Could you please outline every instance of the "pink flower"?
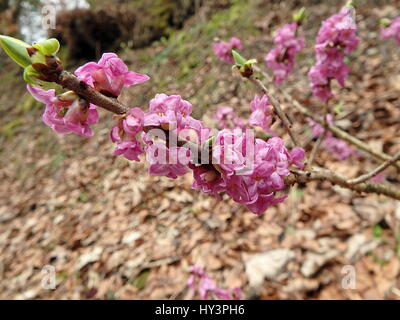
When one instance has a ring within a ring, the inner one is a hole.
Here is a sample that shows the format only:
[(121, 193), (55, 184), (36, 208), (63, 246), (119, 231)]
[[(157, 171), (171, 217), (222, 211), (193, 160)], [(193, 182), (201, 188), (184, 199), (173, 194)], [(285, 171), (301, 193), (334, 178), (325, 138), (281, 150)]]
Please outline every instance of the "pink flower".
[[(343, 161), (348, 159), (352, 155), (358, 156), (358, 153), (354, 150), (344, 141), (333, 137), (332, 132), (328, 131), (325, 136), (324, 140), (322, 142), (322, 146), (326, 151), (330, 153), (339, 160)], [(313, 137), (317, 137), (321, 136), (324, 132), (323, 126), (316, 122), (311, 119), (307, 119), (309, 124), (312, 129), (312, 133)], [(328, 124), (332, 125), (334, 124), (333, 119), (333, 115), (328, 113), (327, 118)]]
[[(213, 174), (217, 188), (217, 192), (225, 191), (234, 201), (246, 205), (253, 213), (260, 214), (264, 212), (269, 206), (274, 205), (284, 200), (286, 196), (277, 197), (276, 192), (285, 189), (285, 183), (284, 178), (290, 174), (289, 165), (295, 165), (300, 168), (304, 168), (302, 161), (305, 154), (303, 149), (296, 148), (289, 152), (284, 145), (284, 141), (277, 136), (266, 141), (259, 139), (255, 139), (238, 130), (222, 130), (216, 136), (213, 147), (213, 153), (214, 165), (218, 164), (219, 174)], [(210, 185), (197, 177), (196, 182), (200, 188), (204, 188), (209, 193), (213, 193)], [(203, 175), (208, 171), (204, 170)]]
[(267, 66), (273, 70), (275, 84), (279, 85), (285, 80), (292, 71), (294, 67), (295, 59), (296, 54), (304, 48), (305, 44), (305, 40), (303, 35), (299, 36), (297, 35), (298, 29), (298, 23), (295, 22), (285, 25), (277, 30), (274, 42), (276, 47), (270, 51), (265, 58)]
[(196, 190), (200, 190), (205, 193), (216, 196), (218, 199), (222, 199), (219, 193), (226, 191), (226, 184), (220, 173), (211, 165), (202, 165), (198, 166), (192, 165), (190, 167), (193, 171), (193, 181), (192, 188)]
[(243, 153), (245, 143), (244, 136), (241, 130), (232, 130), (224, 129), (219, 132), (216, 136), (213, 148), (212, 156), (213, 156), (214, 163), (218, 164), (226, 173), (227, 175), (231, 175), (238, 171), (244, 169), (246, 165), (246, 159)]
[[(317, 137), (318, 137), (323, 134), (325, 130), (324, 127), (310, 118), (307, 118), (308, 123), (312, 129), (312, 134), (314, 138)], [(333, 116), (332, 114), (328, 114), (327, 116), (326, 114), (326, 119), (328, 123), (328, 124), (332, 125), (334, 124), (333, 120)]]
[(249, 118), (249, 125), (256, 127), (256, 125), (260, 127), (270, 134), (274, 135), (276, 134), (271, 131), (270, 127), (272, 123), (272, 110), (271, 105), (269, 101), (268, 96), (264, 95), (260, 98), (257, 94), (254, 98), (250, 104), (250, 108), (252, 112)]
[(386, 28), (381, 27), (381, 32), (380, 34), (382, 39), (388, 39), (393, 38), (397, 43), (400, 47), (400, 17), (396, 17), (396, 18), (392, 20), (391, 24)]
[(93, 136), (93, 132), (89, 125), (94, 124), (98, 122), (98, 114), (95, 106), (79, 99), (71, 101), (64, 100), (66, 101), (59, 100), (55, 95), (55, 89), (46, 90), (48, 91), (27, 84), (27, 89), (34, 98), (46, 105), (42, 118), (45, 124), (54, 130), (59, 133), (68, 133), (73, 132), (84, 137), (89, 137)]
[(232, 50), (237, 49), (242, 49), (242, 44), (239, 38), (232, 37), (229, 42), (217, 42), (213, 43), (213, 49), (215, 54), (223, 61), (229, 64), (233, 64), (234, 60), (232, 56)]
[(120, 94), (123, 87), (127, 87), (144, 82), (150, 79), (147, 75), (137, 73), (129, 71), (125, 63), (114, 53), (104, 53), (98, 63), (90, 62), (78, 68), (75, 72), (79, 80), (84, 82), (93, 87), (98, 91), (104, 94), (114, 97), (118, 97)]
[(271, 112), (271, 107), (270, 109), (271, 104), (267, 95), (262, 95), (264, 96), (260, 97), (257, 95), (256, 94), (254, 98), (251, 102), (250, 105), (250, 109), (253, 111), (260, 110), (265, 112), (266, 113), (270, 114)]
[(210, 299), (227, 300), (243, 300), (244, 298), (243, 294), (240, 288), (224, 289), (217, 286), (215, 282), (200, 266), (194, 265), (189, 268), (189, 272), (192, 273), (187, 282), (187, 286), (191, 289), (193, 293), (198, 293), (201, 299), (206, 300)]
[(330, 153), (335, 156), (338, 160), (343, 161), (347, 160), (351, 155), (357, 156), (358, 154), (355, 150), (350, 147), (346, 142), (340, 139), (335, 138), (331, 135), (327, 135), (322, 144), (326, 151)]
[(344, 86), (346, 78), (350, 69), (344, 62), (344, 58), (357, 48), (359, 40), (356, 33), (357, 29), (353, 14), (354, 8), (345, 6), (339, 13), (332, 16), (323, 22), (318, 34), (315, 47), (316, 57), (317, 62), (310, 70), (308, 75), (311, 83), (313, 94), (321, 100), (325, 102), (329, 100), (333, 95), (331, 91), (330, 84), (331, 80), (336, 79), (340, 85)]
[(169, 96), (165, 94), (158, 94), (150, 101), (149, 108), (149, 112), (145, 116), (145, 126), (160, 126), (164, 129), (171, 130), (175, 129), (177, 126), (180, 127), (184, 126), (186, 122), (194, 120), (193, 118), (188, 120), (187, 117), (191, 114), (192, 110), (192, 105), (188, 101), (184, 100), (178, 95), (173, 95)]
[(275, 198), (273, 193), (269, 193), (271, 194), (264, 195), (260, 195), (255, 202), (252, 203), (247, 205), (247, 208), (254, 213), (258, 215), (260, 215), (264, 213), (270, 206), (275, 205), (284, 201), (287, 197), (288, 196), (284, 196), (276, 198)]
[(122, 123), (123, 128), (126, 134), (133, 136), (142, 131), (143, 130), (144, 122), (144, 112), (139, 108), (131, 108)]
[(246, 123), (245, 119), (238, 117), (237, 116), (231, 107), (225, 106), (222, 106), (218, 107), (217, 112), (214, 118), (219, 122), (217, 124), (218, 128), (223, 129), (231, 127), (235, 127), (243, 129), (246, 127)]
[(149, 174), (157, 176), (165, 176), (174, 179), (189, 172), (187, 166), (189, 165), (190, 157), (190, 150), (186, 148), (182, 147), (172, 147), (168, 148), (164, 143), (156, 142), (146, 147), (146, 158), (150, 165), (149, 168)]
[(113, 128), (110, 133), (111, 140), (118, 144), (114, 152), (114, 155), (122, 155), (129, 160), (140, 161), (139, 156), (144, 153), (144, 151), (141, 144), (137, 138), (137, 134), (143, 130), (144, 120), (144, 112), (139, 108), (131, 108), (125, 117), (119, 119), (117, 123)]
[(119, 143), (118, 144), (114, 152), (114, 155), (124, 155), (125, 158), (129, 160), (133, 160), (139, 162), (140, 160), (138, 156), (144, 152), (141, 145), (139, 141), (135, 139), (131, 140), (133, 141), (125, 140), (124, 142), (124, 140)]
[(292, 150), (290, 153), (291, 163), (295, 165), (301, 169), (304, 169), (304, 164), (300, 161), (303, 161), (305, 157), (305, 153), (304, 149), (296, 147), (297, 148), (292, 149)]

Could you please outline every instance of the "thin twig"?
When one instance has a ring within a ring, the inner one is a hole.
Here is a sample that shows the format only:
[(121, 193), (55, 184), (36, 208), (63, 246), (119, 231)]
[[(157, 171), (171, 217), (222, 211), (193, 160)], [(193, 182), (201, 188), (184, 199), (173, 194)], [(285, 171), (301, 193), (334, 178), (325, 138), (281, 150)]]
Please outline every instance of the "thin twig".
[(258, 87), (264, 94), (268, 95), (270, 101), (276, 113), (281, 120), (295, 146), (299, 146), (299, 144), (291, 129), (292, 125), (288, 119), (286, 115), (280, 106), (280, 104), (277, 99), (276, 99), (271, 95), (269, 93), (267, 89), (261, 81), (252, 75), (251, 76), (247, 78)]
[(309, 159), (307, 163), (307, 167), (310, 168), (311, 168), (314, 161), (316, 155), (318, 151), (320, 146), (321, 146), (322, 142), (326, 135), (326, 130), (325, 130), (322, 135), (319, 136), (315, 144), (314, 145), (310, 155)]
[(353, 185), (361, 183), (370, 179), (384, 170), (395, 163), (396, 161), (400, 160), (400, 152), (399, 152), (389, 160), (383, 163), (372, 171), (353, 179), (348, 180), (348, 184)]

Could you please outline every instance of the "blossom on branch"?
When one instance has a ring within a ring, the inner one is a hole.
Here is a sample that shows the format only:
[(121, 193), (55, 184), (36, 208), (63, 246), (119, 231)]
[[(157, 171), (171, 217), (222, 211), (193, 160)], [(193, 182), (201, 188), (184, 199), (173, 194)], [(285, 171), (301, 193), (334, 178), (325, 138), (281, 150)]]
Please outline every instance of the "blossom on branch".
[(117, 143), (117, 147), (114, 152), (115, 155), (122, 155), (129, 160), (140, 161), (139, 156), (144, 153), (144, 151), (140, 142), (137, 138), (138, 133), (139, 133), (143, 130), (144, 120), (144, 112), (139, 108), (132, 108), (125, 117), (120, 118), (117, 123), (112, 129), (110, 133), (110, 137), (113, 142)]
[(232, 56), (232, 50), (238, 49), (242, 49), (242, 45), (241, 40), (235, 37), (232, 37), (229, 42), (223, 42), (225, 41), (217, 42), (213, 43), (213, 49), (215, 54), (223, 61), (229, 64), (233, 64), (234, 60)]
[(388, 39), (393, 38), (397, 43), (400, 47), (400, 17), (397, 17), (390, 22), (389, 21), (389, 26), (385, 28), (384, 26), (383, 28), (382, 26), (380, 35), (382, 39)]
[(357, 29), (354, 16), (354, 7), (344, 6), (339, 13), (334, 15), (322, 22), (322, 26), (319, 31), (317, 36), (315, 48), (316, 56), (316, 64), (310, 70), (308, 75), (314, 95), (324, 102), (328, 101), (333, 95), (330, 86), (331, 80), (336, 79), (342, 87), (343, 86), (350, 69), (344, 62), (344, 58), (354, 51), (358, 44), (359, 40), (356, 33)]
[(73, 132), (84, 137), (89, 137), (93, 136), (93, 131), (89, 125), (97, 123), (99, 117), (95, 106), (79, 98), (73, 94), (68, 95), (70, 96), (63, 95), (56, 97), (54, 89), (46, 90), (29, 85), (26, 86), (31, 95), (37, 100), (45, 104), (45, 109), (42, 116), (43, 122), (58, 133), (69, 133)]
[(144, 82), (150, 79), (147, 75), (137, 73), (129, 71), (125, 63), (114, 53), (104, 53), (98, 63), (90, 62), (78, 68), (75, 72), (79, 80), (84, 82), (103, 94), (114, 97), (118, 97), (120, 94), (123, 87), (127, 87)]
[[(330, 153), (336, 158), (341, 161), (347, 160), (350, 156), (355, 155), (353, 156), (358, 156), (357, 151), (353, 149), (344, 141), (340, 139), (334, 137), (332, 131), (327, 131), (324, 138), (322, 142), (322, 146), (326, 151)], [(308, 122), (311, 127), (313, 137), (315, 138), (319, 137), (323, 135), (325, 130), (323, 126), (308, 117)], [(326, 117), (327, 123), (330, 125), (334, 125), (333, 118), (333, 114), (328, 114)]]
[(263, 95), (261, 98), (256, 94), (254, 98), (250, 104), (250, 108), (252, 112), (249, 118), (249, 124), (254, 127), (260, 127), (267, 132), (276, 135), (271, 131), (270, 127), (272, 123), (272, 109), (271, 104), (267, 95)]
[(266, 55), (265, 59), (266, 65), (274, 71), (274, 81), (277, 86), (287, 79), (288, 75), (292, 72), (294, 67), (296, 54), (300, 52), (305, 46), (305, 39), (303, 35), (298, 35), (299, 22), (294, 22), (293, 23), (287, 24), (277, 30), (274, 41), (275, 47)]

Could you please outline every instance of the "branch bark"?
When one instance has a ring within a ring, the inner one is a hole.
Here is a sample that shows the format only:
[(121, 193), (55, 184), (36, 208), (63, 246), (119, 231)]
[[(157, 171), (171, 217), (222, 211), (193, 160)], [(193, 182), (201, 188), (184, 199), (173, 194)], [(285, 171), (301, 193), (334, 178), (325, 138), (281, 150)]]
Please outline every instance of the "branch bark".
[(360, 176), (356, 178), (348, 180), (348, 184), (353, 185), (361, 183), (370, 179), (376, 175), (383, 171), (390, 166), (400, 159), (400, 152), (399, 152), (389, 160), (385, 162), (376, 168), (372, 171), (366, 174)]
[(116, 98), (107, 97), (86, 84), (82, 81), (79, 81), (76, 76), (66, 71), (62, 71), (59, 75), (55, 80), (55, 82), (63, 87), (73, 91), (86, 100), (93, 104), (103, 108), (113, 113), (121, 115), (127, 113), (129, 109), (118, 101)]

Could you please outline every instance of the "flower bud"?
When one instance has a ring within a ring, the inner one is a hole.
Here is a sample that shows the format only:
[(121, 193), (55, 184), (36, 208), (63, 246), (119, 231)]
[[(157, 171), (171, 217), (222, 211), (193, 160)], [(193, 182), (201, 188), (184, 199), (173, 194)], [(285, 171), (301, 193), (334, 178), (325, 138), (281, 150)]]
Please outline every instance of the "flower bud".
[(305, 17), (305, 7), (302, 7), (298, 12), (293, 15), (293, 21), (300, 23), (302, 23), (304, 21)]
[(53, 38), (50, 39), (44, 40), (43, 40), (33, 44), (32, 47), (39, 51), (39, 52), (45, 56), (52, 56), (56, 54), (59, 51), (60, 45), (57, 39)]
[(68, 91), (64, 93), (57, 96), (58, 100), (61, 101), (73, 101), (79, 99), (79, 96), (73, 91)]
[(27, 49), (30, 46), (24, 42), (9, 36), (0, 35), (0, 45), (11, 59), (19, 65), (24, 68), (28, 67), (32, 62), (28, 54)]
[(387, 18), (384, 18), (380, 19), (380, 26), (386, 27), (390, 25), (391, 24), (391, 20)]

